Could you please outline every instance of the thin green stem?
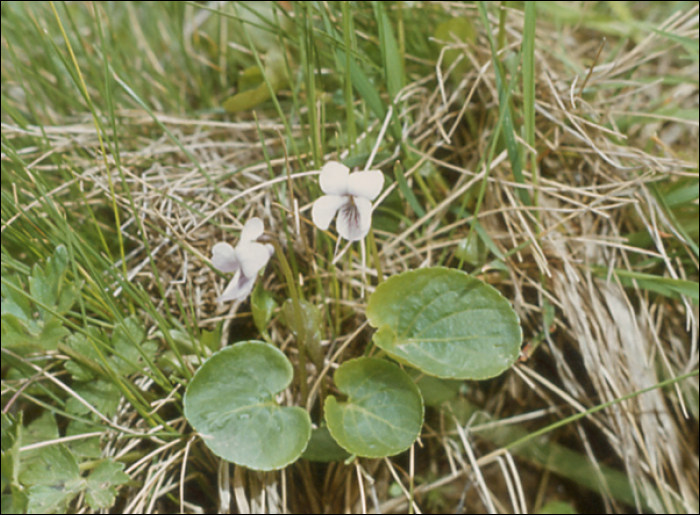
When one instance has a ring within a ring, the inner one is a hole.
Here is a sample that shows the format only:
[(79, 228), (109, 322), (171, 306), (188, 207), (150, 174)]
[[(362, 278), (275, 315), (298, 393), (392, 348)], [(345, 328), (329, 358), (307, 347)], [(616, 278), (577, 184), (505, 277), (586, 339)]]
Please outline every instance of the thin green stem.
[(293, 323), (297, 330), (297, 338), (299, 358), (299, 364), (298, 369), (299, 377), (300, 399), (300, 406), (305, 407), (307, 402), (308, 392), (306, 365), (307, 358), (306, 339), (306, 328), (299, 295), (292, 271), (292, 270), (280, 244), (276, 241), (271, 241), (274, 247), (287, 284), (289, 294), (292, 301), (294, 316), (295, 319)]

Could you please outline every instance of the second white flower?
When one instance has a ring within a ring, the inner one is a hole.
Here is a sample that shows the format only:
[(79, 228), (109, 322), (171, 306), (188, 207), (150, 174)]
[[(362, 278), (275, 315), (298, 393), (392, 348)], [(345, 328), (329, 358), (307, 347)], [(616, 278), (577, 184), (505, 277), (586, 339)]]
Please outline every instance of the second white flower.
[(224, 291), (218, 298), (218, 303), (231, 300), (242, 301), (250, 294), (259, 271), (264, 268), (274, 252), (274, 247), (269, 244), (258, 243), (256, 240), (263, 234), (264, 228), (261, 218), (253, 217), (244, 225), (239, 242), (235, 248), (225, 242), (216, 243), (212, 249), (212, 264), (219, 270), (223, 272), (233, 272), (234, 276)]

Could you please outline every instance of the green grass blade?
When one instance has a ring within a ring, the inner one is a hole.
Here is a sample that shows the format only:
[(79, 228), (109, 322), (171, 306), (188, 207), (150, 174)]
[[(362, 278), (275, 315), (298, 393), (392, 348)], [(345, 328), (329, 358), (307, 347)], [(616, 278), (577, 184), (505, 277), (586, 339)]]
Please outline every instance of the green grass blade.
[[(530, 148), (536, 149), (535, 136), (535, 65), (534, 61), (536, 22), (536, 2), (525, 2), (524, 22), (522, 52), (522, 73), (523, 95), (524, 139)], [(527, 150), (534, 189), (533, 194), (533, 204), (537, 206), (537, 188), (539, 172), (537, 166), (537, 157), (534, 151)]]
[(405, 176), (402, 172), (402, 167), (399, 161), (396, 161), (394, 168), (394, 176), (400, 191), (413, 210), (419, 217), (423, 217), (426, 213), (422, 206), (409, 186)]
[[(627, 287), (633, 287), (637, 286), (641, 289), (654, 292), (670, 298), (678, 299), (681, 295), (689, 297), (696, 306), (700, 303), (699, 283), (687, 280), (664, 277), (660, 277), (656, 275), (616, 268), (612, 271), (619, 279), (622, 284)], [(608, 277), (608, 271), (605, 267), (591, 266), (592, 269), (598, 277), (604, 278)]]
[[(486, 34), (491, 48), (494, 71), (499, 97), (499, 104), (500, 116), (502, 119), (502, 130), (510, 163), (515, 181), (521, 184), (525, 184), (525, 180), (522, 171), (522, 163), (520, 155), (519, 145), (515, 137), (516, 131), (513, 122), (509, 99), (512, 94), (512, 89), (515, 83), (512, 79), (507, 85), (505, 81), (502, 63), (498, 56), (495, 42), (491, 30), (487, 14), (485, 2), (478, 2), (477, 4), (482, 21), (486, 29)], [(530, 196), (526, 189), (518, 189), (517, 193), (521, 200), (526, 205), (533, 205)]]
[(404, 74), (404, 57), (400, 53), (393, 29), (382, 2), (372, 2), (378, 27), (381, 54), (383, 59), (385, 79), (391, 102), (393, 103), (405, 83)]

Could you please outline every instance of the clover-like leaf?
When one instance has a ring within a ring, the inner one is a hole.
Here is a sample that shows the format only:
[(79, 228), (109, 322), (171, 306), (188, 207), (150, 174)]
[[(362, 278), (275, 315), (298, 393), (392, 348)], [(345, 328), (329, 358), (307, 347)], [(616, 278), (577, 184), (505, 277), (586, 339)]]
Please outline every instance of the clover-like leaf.
[(347, 451), (358, 456), (376, 458), (395, 455), (407, 449), (418, 438), (423, 422), (423, 403), (419, 390), (408, 375), (396, 365), (384, 360), (373, 358), (359, 358), (345, 363), (336, 370), (334, 380), (339, 390), (348, 397), (347, 402), (340, 402), (332, 395), (326, 399), (324, 408), (326, 421), (332, 437)]
[(311, 422), (308, 413), (300, 407), (280, 407), (275, 400), (275, 396), (289, 386), (293, 377), (292, 365), (283, 353), (277, 348), (260, 341), (246, 341), (226, 348), (212, 355), (198, 370), (188, 386), (184, 399), (185, 415), (189, 422), (201, 435), (206, 445), (217, 455), (236, 464), (263, 471), (282, 468), (298, 459), (306, 447), (311, 435)]
[(49, 257), (43, 267), (38, 264), (34, 265), (32, 275), (28, 278), (29, 288), (29, 297), (24, 292), (24, 287), (20, 281), (10, 276), (5, 282), (5, 273), (3, 272), (1, 312), (2, 316), (1, 331), (3, 347), (16, 347), (20, 349), (36, 347), (46, 350), (55, 350), (60, 342), (69, 334), (68, 328), (64, 328), (62, 318), (55, 316), (67, 313), (78, 298), (80, 284), (66, 280), (66, 273), (68, 266), (68, 254), (65, 246), (59, 245), (53, 255)]
[[(113, 416), (117, 411), (121, 397), (121, 392), (115, 383), (109, 380), (101, 378), (97, 378), (90, 381), (73, 382), (73, 388), (80, 398), (86, 401), (98, 411), (106, 416)], [(88, 407), (76, 397), (70, 397), (66, 403), (66, 407), (67, 411), (73, 414), (80, 415), (86, 414), (90, 411)]]
[(522, 333), (517, 315), (508, 302), (497, 290), (476, 278), (458, 270), (436, 267), (406, 272), (396, 275), (379, 285), (369, 300), (366, 313), (371, 325), (379, 329), (374, 336), (374, 342), (397, 361), (408, 364), (431, 376), (455, 379), (484, 379), (496, 376), (512, 365), (519, 356)]
[(86, 495), (86, 499), (88, 503), (93, 510), (104, 509), (109, 509), (114, 505), (116, 494), (116, 487), (129, 481), (130, 477), (123, 472), (124, 464), (109, 460), (105, 460), (98, 464), (96, 468), (92, 471), (85, 483)]
[(17, 483), (20, 465), (20, 453), (23, 412), (19, 411), (17, 416), (7, 413), (1, 413), (1, 430), (0, 434), (1, 450), (1, 454), (0, 467), (2, 479), (2, 493), (10, 483)]
[(112, 339), (112, 343), (114, 355), (110, 359), (112, 365), (114, 369), (123, 375), (133, 374), (144, 366), (144, 362), (152, 361), (156, 354), (157, 346), (154, 341), (144, 341), (145, 337), (145, 331), (142, 324), (134, 317), (128, 317), (116, 325)]
[(65, 513), (70, 502), (84, 487), (84, 480), (81, 478), (78, 463), (74, 455), (63, 444), (41, 448), (20, 475), (20, 482), (28, 487), (29, 496), (27, 513)]

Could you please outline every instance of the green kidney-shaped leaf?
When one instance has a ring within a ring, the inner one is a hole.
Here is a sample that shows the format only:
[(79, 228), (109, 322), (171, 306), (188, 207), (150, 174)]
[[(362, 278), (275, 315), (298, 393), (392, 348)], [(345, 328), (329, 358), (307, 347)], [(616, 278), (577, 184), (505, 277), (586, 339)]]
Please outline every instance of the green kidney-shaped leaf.
[(324, 408), (326, 421), (331, 434), (341, 447), (353, 454), (365, 457), (376, 458), (395, 455), (407, 449), (418, 438), (423, 422), (423, 402), (417, 387), (406, 373), (393, 363), (375, 358), (360, 358), (343, 363), (334, 374), (334, 380), (339, 390), (348, 397), (347, 402), (340, 402), (332, 395), (326, 399)]
[(374, 336), (374, 342), (396, 360), (410, 365), (429, 375), (443, 378), (464, 379), (484, 379), (496, 376), (512, 365), (518, 357), (522, 338), (522, 334), (518, 318), (508, 301), (493, 287), (459, 270), (437, 267), (406, 272), (393, 276), (378, 286), (369, 300), (366, 312), (371, 325), (379, 329)]
[(311, 435), (311, 422), (308, 413), (300, 407), (280, 407), (274, 397), (291, 383), (293, 376), (292, 365), (282, 352), (273, 346), (257, 341), (247, 341), (224, 349), (211, 356), (198, 370), (188, 386), (184, 399), (185, 415), (189, 422), (201, 435), (207, 446), (217, 455), (236, 464), (263, 471), (282, 468), (299, 458), (306, 447)]

